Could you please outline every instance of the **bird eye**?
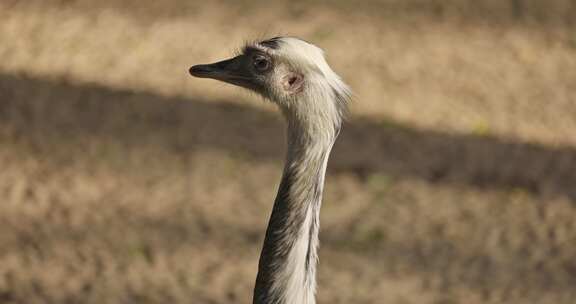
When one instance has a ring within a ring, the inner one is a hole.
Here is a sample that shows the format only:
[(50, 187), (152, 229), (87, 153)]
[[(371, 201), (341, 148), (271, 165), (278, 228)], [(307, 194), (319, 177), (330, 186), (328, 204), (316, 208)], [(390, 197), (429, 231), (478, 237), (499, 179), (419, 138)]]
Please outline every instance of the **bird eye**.
[(269, 69), (270, 65), (270, 61), (266, 58), (262, 56), (256, 56), (255, 58), (254, 56), (253, 63), (254, 67), (259, 71), (265, 71)]

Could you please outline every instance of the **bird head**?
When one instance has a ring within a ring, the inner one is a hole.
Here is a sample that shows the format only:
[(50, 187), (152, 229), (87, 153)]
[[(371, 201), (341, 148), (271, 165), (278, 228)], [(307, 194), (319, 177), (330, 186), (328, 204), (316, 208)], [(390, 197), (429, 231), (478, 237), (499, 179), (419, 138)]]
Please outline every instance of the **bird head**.
[(190, 74), (196, 77), (214, 79), (249, 89), (271, 100), (288, 112), (297, 112), (297, 116), (303, 113), (324, 112), (335, 116), (339, 121), (346, 111), (347, 104), (350, 98), (350, 89), (330, 67), (326, 61), (322, 49), (312, 44), (300, 39), (292, 37), (276, 37), (245, 45), (239, 55), (229, 59), (210, 64), (193, 65), (189, 70)]

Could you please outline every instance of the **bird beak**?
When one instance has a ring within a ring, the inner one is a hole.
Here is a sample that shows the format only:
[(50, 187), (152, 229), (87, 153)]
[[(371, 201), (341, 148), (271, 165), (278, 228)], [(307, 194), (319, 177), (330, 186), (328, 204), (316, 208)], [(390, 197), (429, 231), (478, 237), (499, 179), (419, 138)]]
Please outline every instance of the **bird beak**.
[(194, 65), (189, 69), (189, 73), (193, 76), (200, 78), (209, 78), (218, 80), (230, 83), (237, 85), (242, 85), (238, 82), (241, 80), (245, 80), (247, 77), (246, 73), (243, 73), (242, 64), (242, 55), (233, 58), (210, 64), (206, 64)]

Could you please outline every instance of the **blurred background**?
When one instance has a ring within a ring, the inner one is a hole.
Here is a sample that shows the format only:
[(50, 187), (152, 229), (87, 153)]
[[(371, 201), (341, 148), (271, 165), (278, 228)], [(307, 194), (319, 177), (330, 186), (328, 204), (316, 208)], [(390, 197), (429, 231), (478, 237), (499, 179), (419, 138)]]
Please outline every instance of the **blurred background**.
[(227, 58), (246, 41), (280, 35), (297, 35), (325, 49), (331, 65), (355, 91), (350, 117), (334, 150), (329, 165), (322, 217), (318, 303), (472, 304), (479, 303), (576, 303), (576, 2), (569, 0), (457, 0), (277, 1), (1, 0), (0, 11), (0, 303), (249, 303), (265, 228), (280, 177), (284, 153), (284, 122), (272, 105), (243, 90), (214, 81), (195, 79), (186, 74), (189, 65)]

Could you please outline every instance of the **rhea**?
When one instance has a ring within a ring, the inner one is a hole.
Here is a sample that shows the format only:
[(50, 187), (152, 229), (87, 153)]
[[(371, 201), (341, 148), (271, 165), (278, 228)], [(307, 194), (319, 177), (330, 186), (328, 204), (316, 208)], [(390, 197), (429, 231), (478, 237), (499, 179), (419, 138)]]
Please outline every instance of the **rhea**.
[(315, 304), (316, 272), (319, 225), (319, 216), (328, 157), (340, 130), (351, 94), (349, 88), (326, 62), (323, 51), (316, 46), (300, 39), (291, 37), (276, 37), (268, 40), (247, 44), (238, 56), (215, 63), (191, 66), (190, 75), (202, 78), (211, 78), (252, 90), (270, 100), (278, 106), (287, 122), (287, 149), (285, 166), (266, 232), (259, 263), (253, 298), (253, 304)]

